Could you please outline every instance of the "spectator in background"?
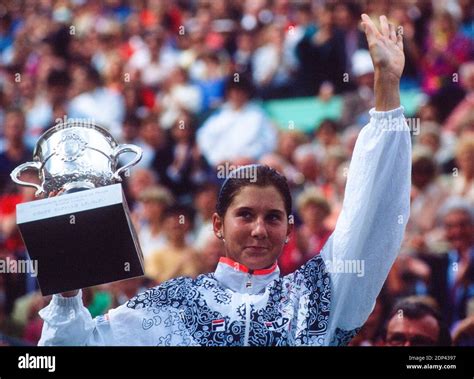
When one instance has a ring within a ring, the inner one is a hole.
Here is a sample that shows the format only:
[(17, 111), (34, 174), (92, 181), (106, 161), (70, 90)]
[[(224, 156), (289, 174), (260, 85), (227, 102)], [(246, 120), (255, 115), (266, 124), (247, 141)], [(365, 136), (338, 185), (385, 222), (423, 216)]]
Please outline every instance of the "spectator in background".
[(331, 212), (330, 205), (315, 187), (310, 187), (300, 194), (297, 200), (298, 214), (303, 222), (297, 229), (292, 237), (293, 241), (289, 242), (282, 255), (279, 260), (279, 265), (283, 274), (290, 273), (294, 271), (320, 252), (325, 243), (333, 231), (327, 228), (325, 221)]
[(436, 310), (423, 302), (409, 299), (404, 299), (395, 305), (388, 321), (385, 338), (385, 346), (451, 346), (451, 338), (449, 330)]
[[(143, 152), (142, 162), (138, 165), (145, 168), (152, 169), (157, 173), (161, 181), (165, 180), (165, 168), (171, 161), (171, 147), (169, 144), (169, 138), (165, 130), (160, 125), (158, 121), (158, 115), (154, 113), (151, 113), (142, 120), (140, 130), (140, 140), (137, 141)], [(159, 167), (155, 166), (157, 159), (162, 164)]]
[(139, 195), (139, 199), (141, 206), (137, 212), (135, 212), (133, 216), (137, 230), (138, 236), (144, 257), (146, 258), (156, 251), (164, 247), (166, 243), (166, 238), (163, 232), (162, 220), (165, 209), (173, 204), (174, 200), (172, 195), (166, 188), (159, 186), (153, 186), (144, 189)]
[(453, 154), (454, 146), (456, 139), (446, 133), (441, 134), (442, 127), (437, 122), (427, 121), (420, 124), (420, 132), (416, 140), (417, 144), (428, 149), (433, 156), (434, 160), (441, 171), (439, 172), (452, 174), (452, 167), (448, 166), (454, 165)]
[(252, 67), (252, 58), (254, 50), (255, 44), (253, 33), (243, 30), (236, 36), (236, 49), (232, 56), (234, 71), (245, 75), (249, 75), (253, 72)]
[(212, 236), (217, 239), (213, 233), (212, 222), (212, 216), (215, 210), (215, 205), (217, 201), (218, 188), (216, 184), (210, 183), (204, 183), (195, 190), (194, 197), (194, 207), (197, 212), (195, 220), (195, 241), (194, 245), (197, 250), (201, 251)]
[(189, 83), (186, 71), (181, 68), (175, 68), (170, 73), (169, 77), (164, 82), (159, 101), (162, 112), (160, 118), (160, 126), (166, 129), (170, 129), (173, 125), (177, 123), (182, 112), (185, 112), (194, 115), (200, 110), (202, 101), (200, 92), (198, 87)]
[(202, 246), (199, 253), (199, 259), (200, 273), (205, 273), (214, 272), (219, 262), (220, 258), (225, 256), (224, 247), (222, 241), (213, 234), (212, 236), (209, 236)]
[(355, 78), (357, 85), (356, 89), (343, 95), (343, 106), (341, 119), (341, 123), (344, 129), (348, 126), (356, 124), (363, 127), (367, 122), (367, 111), (374, 106), (374, 93), (373, 89), (374, 83), (374, 69), (368, 50), (357, 50), (352, 56), (352, 72)]
[[(102, 79), (98, 72), (91, 66), (83, 66), (77, 70), (82, 70), (85, 82), (83, 84), (85, 90), (70, 100), (68, 112), (68, 117), (75, 119), (86, 119), (95, 122), (108, 129), (115, 138), (120, 138), (121, 134), (121, 126), (125, 117), (124, 108), (124, 99), (120, 92), (107, 88), (102, 85)], [(77, 77), (74, 80), (82, 80)]]
[(473, 58), (474, 51), (473, 42), (464, 36), (459, 31), (459, 25), (453, 15), (446, 10), (441, 10), (435, 13), (430, 25), (430, 32), (427, 36), (426, 42), (426, 50), (423, 56), (422, 67), (422, 86), (425, 92), (429, 94), (434, 94), (448, 81), (452, 81), (452, 75), (461, 64)]
[(201, 109), (203, 112), (212, 111), (218, 108), (222, 103), (224, 99), (226, 80), (228, 73), (228, 69), (226, 60), (217, 54), (212, 52), (206, 52), (201, 55), (190, 69), (191, 78), (199, 89), (201, 94)]
[(4, 126), (3, 124), (4, 130), (5, 150), (0, 152), (0, 194), (4, 193), (9, 187), (13, 186), (10, 177), (10, 172), (22, 163), (32, 160), (32, 152), (25, 144), (25, 118), (22, 111), (18, 109), (10, 109), (5, 112)]
[(277, 154), (281, 156), (287, 163), (292, 164), (294, 163), (293, 158), (294, 153), (297, 147), (307, 142), (307, 136), (303, 132), (296, 130), (280, 130), (277, 150)]
[(346, 63), (345, 72), (351, 74), (355, 74), (353, 64), (351, 65), (351, 61), (358, 50), (368, 48), (365, 36), (359, 25), (359, 19), (361, 12), (360, 5), (353, 1), (347, 1), (343, 2), (334, 2), (333, 15), (334, 26), (344, 34), (345, 58)]
[(315, 134), (315, 140), (317, 144), (321, 151), (321, 154), (327, 154), (327, 150), (340, 144), (338, 135), (338, 131), (340, 128), (338, 123), (330, 119), (326, 119), (321, 122), (319, 126), (315, 131), (314, 136)]
[(33, 149), (41, 134), (47, 129), (58, 123), (54, 116), (54, 108), (59, 105), (64, 103), (67, 99), (67, 92), (70, 80), (69, 73), (64, 69), (52, 69), (48, 75), (46, 85), (45, 92), (39, 92), (31, 105), (26, 112), (26, 143), (30, 149)]
[(301, 175), (301, 181), (297, 183), (297, 187), (294, 188), (294, 193), (297, 195), (308, 186), (310, 187), (315, 185), (317, 186), (322, 184), (320, 163), (322, 154), (321, 153), (321, 149), (313, 144), (308, 143), (299, 146), (293, 153), (293, 161), (296, 168)]
[(263, 29), (261, 36), (263, 41), (261, 46), (255, 50), (252, 60), (253, 80), (256, 85), (259, 96), (265, 99), (288, 97), (293, 75), (297, 66), (297, 62), (291, 52), (285, 44), (285, 31), (282, 25), (272, 24)]
[(459, 142), (456, 148), (456, 161), (458, 170), (455, 170), (452, 179), (451, 190), (451, 194), (463, 197), (474, 206), (474, 136), (471, 136), (459, 141)]
[(448, 193), (440, 181), (436, 180), (437, 176), (437, 165), (430, 150), (421, 146), (414, 147), (412, 158), (412, 182), (411, 203), (410, 218), (408, 222), (405, 236), (405, 240), (416, 249), (419, 245), (424, 243), (425, 235), (435, 228), (440, 207), (448, 196)]
[(297, 48), (300, 66), (298, 71), (299, 77), (298, 83), (302, 83), (299, 90), (299, 96), (311, 96), (317, 94), (321, 85), (325, 81), (329, 81), (334, 87), (337, 94), (345, 89), (347, 85), (343, 81), (343, 75), (346, 71), (346, 55), (344, 38), (344, 34), (334, 27), (332, 10), (332, 6), (326, 4), (318, 8), (317, 15), (317, 25), (316, 29), (309, 28), (305, 36), (300, 42)]
[(207, 164), (201, 155), (195, 141), (195, 128), (194, 121), (189, 113), (183, 112), (179, 114), (170, 131), (170, 138), (166, 150), (162, 151), (158, 150), (153, 165), (160, 176), (161, 183), (165, 185), (179, 198), (184, 202), (191, 202), (189, 198), (196, 187), (206, 181), (209, 168)]
[(199, 260), (196, 251), (186, 241), (186, 236), (192, 229), (192, 214), (189, 209), (179, 206), (173, 206), (167, 208), (163, 214), (162, 221), (164, 231), (167, 242), (165, 246), (149, 255), (145, 261), (145, 275), (159, 284), (172, 278), (183, 276), (196, 277), (200, 272)]
[(437, 299), (443, 314), (450, 325), (466, 316), (467, 306), (470, 300), (474, 298), (474, 208), (464, 200), (457, 198), (449, 198), (441, 208), (440, 213), (444, 228), (445, 238), (450, 245), (450, 249), (444, 255), (426, 254), (417, 255), (430, 265), (432, 271), (429, 286), (430, 293)]
[(299, 242), (299, 248), (303, 256), (303, 258), (298, 267), (315, 255), (319, 253), (332, 232), (325, 224), (325, 220), (331, 214), (331, 208), (329, 204), (322, 194), (314, 187), (305, 190), (297, 199), (297, 206), (298, 212), (302, 220), (302, 225), (298, 228)]
[(234, 78), (229, 79), (227, 86), (227, 101), (217, 112), (207, 119), (197, 133), (197, 143), (203, 155), (212, 166), (216, 166), (227, 160), (232, 160), (242, 157), (257, 159), (266, 153), (271, 151), (276, 147), (277, 135), (270, 121), (258, 105), (250, 102), (252, 91), (251, 82), (240, 76), (238, 81), (234, 81)]
[(140, 206), (137, 203), (140, 195), (145, 189), (157, 184), (157, 178), (155, 173), (151, 170), (143, 168), (135, 168), (132, 169), (129, 177), (126, 177), (126, 187), (127, 199), (131, 209), (135, 211), (135, 207)]

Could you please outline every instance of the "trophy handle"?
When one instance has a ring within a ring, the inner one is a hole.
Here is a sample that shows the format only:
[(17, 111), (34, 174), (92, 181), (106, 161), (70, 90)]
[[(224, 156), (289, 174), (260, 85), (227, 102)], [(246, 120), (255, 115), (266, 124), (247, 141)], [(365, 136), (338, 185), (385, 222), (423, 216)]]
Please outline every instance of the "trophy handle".
[(27, 186), (36, 188), (35, 196), (38, 196), (44, 192), (44, 189), (39, 185), (35, 183), (26, 182), (19, 179), (18, 176), (23, 172), (29, 169), (35, 169), (39, 171), (40, 171), (42, 167), (42, 163), (38, 162), (27, 162), (20, 165), (13, 170), (10, 175), (11, 179), (17, 184), (24, 186)]
[(133, 160), (121, 167), (117, 169), (113, 175), (113, 178), (119, 181), (123, 180), (120, 176), (121, 173), (125, 171), (130, 167), (136, 164), (141, 160), (143, 153), (142, 149), (136, 145), (130, 144), (123, 144), (118, 146), (114, 149), (113, 154), (114, 160), (121, 154), (127, 152), (132, 152), (136, 154)]

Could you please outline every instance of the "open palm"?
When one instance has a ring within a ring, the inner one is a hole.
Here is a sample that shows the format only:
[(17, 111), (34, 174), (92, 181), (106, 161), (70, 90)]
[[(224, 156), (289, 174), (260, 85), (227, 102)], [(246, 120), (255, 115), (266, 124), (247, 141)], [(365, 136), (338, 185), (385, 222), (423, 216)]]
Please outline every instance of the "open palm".
[(365, 32), (368, 43), (370, 54), (375, 68), (381, 70), (385, 73), (392, 75), (399, 79), (402, 74), (405, 62), (405, 57), (403, 51), (403, 38), (401, 33), (396, 34), (395, 26), (388, 23), (386, 16), (380, 16), (380, 31), (367, 14), (362, 14), (362, 26)]

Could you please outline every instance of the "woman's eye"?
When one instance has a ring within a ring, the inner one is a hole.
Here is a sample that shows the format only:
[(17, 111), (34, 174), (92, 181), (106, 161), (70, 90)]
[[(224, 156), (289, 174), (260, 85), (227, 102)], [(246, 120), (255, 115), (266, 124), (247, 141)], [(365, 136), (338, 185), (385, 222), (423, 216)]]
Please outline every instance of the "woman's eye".
[(251, 217), (251, 213), (246, 211), (242, 211), (244, 212), (241, 212), (237, 215), (240, 217), (241, 217), (245, 219), (249, 219)]
[(270, 221), (280, 221), (280, 219), (281, 219), (279, 215), (275, 214), (271, 214), (273, 215), (269, 215), (269, 217), (268, 217)]

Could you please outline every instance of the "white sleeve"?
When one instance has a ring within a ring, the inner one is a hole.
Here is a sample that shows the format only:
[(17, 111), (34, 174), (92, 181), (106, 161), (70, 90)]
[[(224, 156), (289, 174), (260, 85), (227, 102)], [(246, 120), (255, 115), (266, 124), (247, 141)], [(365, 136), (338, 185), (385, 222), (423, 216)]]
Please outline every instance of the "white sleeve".
[(88, 310), (84, 306), (82, 300), (82, 290), (75, 297), (63, 297), (60, 295), (53, 295), (52, 299), (49, 305), (38, 312), (44, 322), (41, 337), (38, 345), (43, 346), (72, 346), (95, 345), (105, 345), (102, 337), (94, 332), (95, 328), (95, 322)]
[(403, 107), (385, 112), (370, 111), (371, 120), (362, 130), (357, 140), (350, 165), (342, 210), (337, 222), (335, 230), (323, 248), (321, 254), (331, 278), (331, 308), (328, 329), (329, 338), (333, 339), (345, 334), (341, 331), (350, 331), (362, 326), (373, 309), (377, 297), (393, 263), (397, 256), (402, 240), (409, 215), (411, 176), (411, 140), (410, 133), (403, 114)]

